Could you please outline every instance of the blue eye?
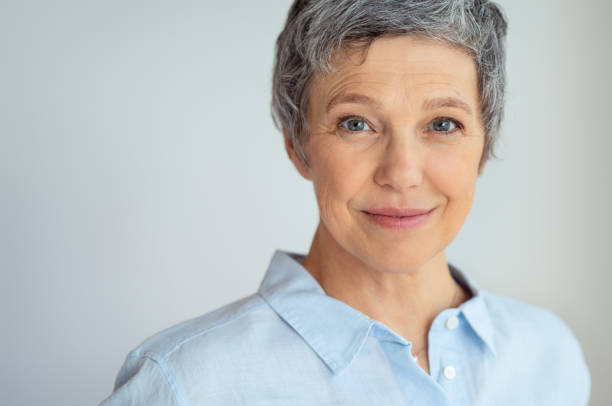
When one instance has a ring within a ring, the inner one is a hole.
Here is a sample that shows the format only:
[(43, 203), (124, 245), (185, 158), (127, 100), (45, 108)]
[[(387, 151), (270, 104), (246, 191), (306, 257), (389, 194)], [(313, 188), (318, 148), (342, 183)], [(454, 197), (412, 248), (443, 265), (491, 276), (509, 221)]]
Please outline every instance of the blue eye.
[(356, 132), (372, 130), (369, 126), (363, 119), (356, 117), (341, 118), (339, 122), (339, 126), (351, 132)]
[(436, 132), (447, 133), (451, 133), (462, 127), (456, 120), (442, 117), (437, 119), (433, 121), (428, 129)]

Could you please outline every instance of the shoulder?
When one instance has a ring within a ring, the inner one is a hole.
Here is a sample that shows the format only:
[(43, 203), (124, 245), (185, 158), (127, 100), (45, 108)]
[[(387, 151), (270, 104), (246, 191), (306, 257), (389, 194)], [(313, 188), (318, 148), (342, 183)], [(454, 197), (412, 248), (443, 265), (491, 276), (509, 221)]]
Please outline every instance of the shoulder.
[[(578, 355), (582, 356), (580, 346), (575, 335), (564, 320), (554, 312), (546, 308), (501, 295), (483, 291), (483, 298), (485, 302), (498, 340), (502, 345), (507, 344), (522, 345), (540, 350), (547, 348), (549, 352), (558, 351), (569, 352), (576, 357)], [(506, 343), (502, 341), (506, 339)]]
[(101, 405), (110, 406), (129, 404), (165, 405), (174, 404), (186, 404), (185, 400), (193, 385), (191, 381), (199, 381), (205, 371), (209, 377), (228, 369), (228, 357), (236, 350), (250, 341), (262, 340), (262, 332), (268, 329), (279, 331), (280, 320), (259, 294), (255, 293), (227, 304), (198, 317), (187, 320), (167, 328), (151, 336), (129, 352), (116, 377), (113, 392)]
[(514, 365), (526, 365), (530, 370), (529, 374), (543, 386), (551, 384), (551, 389), (558, 385), (571, 385), (574, 389), (576, 404), (583, 404), (584, 399), (590, 392), (591, 378), (581, 346), (575, 334), (564, 320), (556, 313), (548, 309), (505, 296), (483, 291), (483, 299), (486, 304), (494, 330), (495, 342), (500, 358)]
[(168, 359), (178, 350), (184, 347), (208, 340), (210, 336), (229, 335), (236, 331), (240, 331), (244, 334), (249, 324), (253, 325), (253, 319), (270, 316), (271, 311), (262, 297), (255, 293), (224, 305), (202, 315), (176, 324), (158, 332), (146, 339), (129, 353), (127, 357), (146, 357), (156, 359)]
[(544, 339), (550, 339), (571, 341), (575, 341), (575, 337), (566, 323), (557, 314), (550, 310), (543, 307), (527, 303), (516, 299), (486, 291), (482, 291), (483, 299), (490, 314), (492, 323), (498, 332), (507, 335), (514, 335), (518, 333), (531, 335), (532, 334)]
[(168, 371), (166, 375), (173, 376), (187, 384), (194, 383), (198, 376), (205, 375), (208, 381), (223, 384), (222, 376), (218, 382), (211, 377), (223, 371), (228, 372), (234, 368), (256, 365), (272, 368), (275, 360), (283, 362), (272, 354), (294, 354), (302, 350), (301, 338), (292, 329), (275, 311), (259, 293), (254, 293), (195, 318), (177, 324), (161, 331), (148, 338), (130, 352), (127, 357), (129, 363), (145, 358), (150, 360)]

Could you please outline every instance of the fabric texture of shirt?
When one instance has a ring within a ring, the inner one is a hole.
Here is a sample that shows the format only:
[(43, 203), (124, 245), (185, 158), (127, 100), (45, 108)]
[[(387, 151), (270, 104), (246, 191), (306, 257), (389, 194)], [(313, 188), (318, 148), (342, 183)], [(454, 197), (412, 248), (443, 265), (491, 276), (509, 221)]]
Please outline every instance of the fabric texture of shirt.
[(181, 323), (153, 335), (129, 353), (117, 376), (113, 392), (100, 406), (140, 405), (144, 406), (259, 405), (348, 405), (525, 406), (530, 405), (587, 406), (590, 393), (591, 377), (577, 339), (565, 323), (554, 312), (480, 289), (466, 273), (449, 264), (452, 277), (471, 293), (472, 297), (457, 307), (445, 309), (435, 317), (428, 334), (429, 375), (412, 358), (411, 343), (382, 323), (327, 295), (319, 284), (301, 264), (304, 255), (277, 250), (257, 292), (199, 317)]

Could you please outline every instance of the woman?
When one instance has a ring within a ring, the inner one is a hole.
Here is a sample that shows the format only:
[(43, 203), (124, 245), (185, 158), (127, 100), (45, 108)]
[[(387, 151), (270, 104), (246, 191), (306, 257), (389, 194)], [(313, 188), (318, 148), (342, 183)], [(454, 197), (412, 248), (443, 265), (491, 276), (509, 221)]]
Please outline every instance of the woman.
[(287, 154), (301, 175), (312, 182), (321, 216), (308, 255), (276, 251), (258, 292), (207, 314), (158, 333), (130, 352), (117, 378), (114, 392), (102, 405), (508, 405), (587, 405), (591, 380), (577, 340), (565, 323), (552, 312), (481, 290), (469, 276), (447, 262), (444, 251), (457, 234), (470, 209), (476, 182), (492, 153), (502, 118), (504, 83), (504, 39), (507, 25), (498, 6), (489, 1), (439, 0), (295, 0), (277, 43), (273, 85), (273, 114), (283, 132)]

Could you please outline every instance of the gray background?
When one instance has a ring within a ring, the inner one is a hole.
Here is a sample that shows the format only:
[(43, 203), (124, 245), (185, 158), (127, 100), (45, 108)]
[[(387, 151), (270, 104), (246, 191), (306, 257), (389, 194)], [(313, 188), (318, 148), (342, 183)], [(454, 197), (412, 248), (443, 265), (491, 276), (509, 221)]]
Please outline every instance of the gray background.
[[(291, 165), (269, 116), (270, 80), (274, 41), (282, 26), (290, 1), (13, 1), (0, 0), (0, 305), (2, 316), (0, 379), (2, 405), (93, 405), (111, 393), (114, 378), (127, 352), (153, 333), (185, 319), (195, 317), (256, 290), (275, 248), (306, 252), (318, 217), (311, 184), (301, 179)], [(552, 309), (565, 320), (581, 341), (593, 378), (592, 405), (605, 405), (612, 395), (609, 383), (611, 317), (609, 231), (612, 225), (610, 179), (612, 62), (608, 18), (612, 10), (608, 1), (502, 0), (509, 18), (507, 119), (497, 161), (490, 162), (479, 182), (474, 207), (460, 235), (448, 250), (449, 260), (464, 269), (485, 289)]]

